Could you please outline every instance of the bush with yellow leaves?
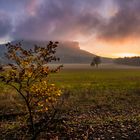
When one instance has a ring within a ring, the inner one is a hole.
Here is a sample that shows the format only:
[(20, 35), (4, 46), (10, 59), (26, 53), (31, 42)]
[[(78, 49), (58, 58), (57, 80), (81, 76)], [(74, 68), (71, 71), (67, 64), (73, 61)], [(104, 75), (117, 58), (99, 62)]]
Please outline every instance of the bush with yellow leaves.
[[(37, 121), (39, 125), (39, 123), (41, 119), (36, 121), (36, 118), (40, 118), (41, 114), (47, 118), (49, 121), (50, 117), (51, 116), (48, 116), (47, 112), (54, 109), (54, 114), (52, 115), (53, 117), (56, 111), (54, 108), (55, 105), (58, 101), (58, 99), (61, 95), (61, 90), (54, 85), (55, 84), (50, 84), (48, 81), (48, 75), (52, 73), (58, 72), (62, 66), (58, 66), (58, 67), (54, 69), (50, 69), (50, 68), (47, 64), (52, 61), (56, 61), (60, 59), (55, 56), (57, 45), (58, 47), (58, 42), (52, 42), (50, 41), (46, 47), (42, 47), (35, 45), (33, 49), (27, 50), (23, 48), (21, 43), (16, 44), (14, 45), (10, 43), (6, 45), (8, 49), (6, 56), (10, 61), (11, 63), (9, 64), (10, 68), (6, 69), (2, 74), (0, 77), (3, 82), (15, 89), (18, 94), (20, 94), (25, 104), (26, 108), (25, 108), (28, 115), (28, 119), (27, 119), (29, 124), (28, 126), (29, 130), (32, 134), (32, 136), (35, 140), (36, 135), (40, 132), (41, 132), (41, 125), (45, 127), (45, 125), (40, 124), (40, 130), (36, 131), (36, 123)], [(45, 122), (42, 123), (45, 124)]]

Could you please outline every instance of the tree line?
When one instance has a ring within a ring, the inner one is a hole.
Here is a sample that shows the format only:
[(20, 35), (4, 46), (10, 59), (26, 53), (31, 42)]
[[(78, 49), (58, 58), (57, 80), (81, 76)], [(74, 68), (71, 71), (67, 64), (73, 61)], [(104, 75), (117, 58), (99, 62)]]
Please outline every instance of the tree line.
[(114, 60), (115, 63), (120, 64), (127, 65), (140, 66), (140, 57), (135, 57), (137, 56), (133, 57), (130, 57), (118, 58)]

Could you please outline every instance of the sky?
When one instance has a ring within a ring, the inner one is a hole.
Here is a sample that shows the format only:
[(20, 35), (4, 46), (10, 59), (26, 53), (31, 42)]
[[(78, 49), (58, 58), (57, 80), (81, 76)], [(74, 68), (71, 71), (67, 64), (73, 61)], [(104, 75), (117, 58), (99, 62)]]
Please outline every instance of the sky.
[(9, 41), (22, 39), (23, 40), (38, 40), (42, 41), (46, 40), (63, 41), (75, 41), (79, 42), (80, 48), (88, 51), (95, 54), (107, 57), (114, 57), (131, 56), (140, 55), (140, 0), (0, 0), (0, 44)]

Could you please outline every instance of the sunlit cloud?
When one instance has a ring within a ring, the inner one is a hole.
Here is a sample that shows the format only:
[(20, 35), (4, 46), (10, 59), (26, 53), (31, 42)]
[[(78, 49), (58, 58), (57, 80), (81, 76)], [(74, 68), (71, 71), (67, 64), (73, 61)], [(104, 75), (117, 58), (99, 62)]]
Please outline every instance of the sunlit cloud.
[(20, 39), (29, 40), (50, 40), (67, 41), (65, 40), (74, 41), (79, 41), (81, 49), (85, 49), (85, 50), (105, 56), (113, 56), (115, 53), (124, 52), (130, 53), (134, 47), (137, 52), (140, 51), (139, 45), (140, 45), (139, 39), (140, 33), (140, 15), (139, 17), (140, 9), (140, 1), (138, 0), (101, 0), (88, 0), (88, 2), (84, 0), (21, 0), (23, 1), (16, 0), (10, 1), (12, 0), (1, 0), (1, 4), (0, 7), (2, 11), (9, 15), (4, 17), (0, 16), (0, 39), (8, 36), (14, 40)]

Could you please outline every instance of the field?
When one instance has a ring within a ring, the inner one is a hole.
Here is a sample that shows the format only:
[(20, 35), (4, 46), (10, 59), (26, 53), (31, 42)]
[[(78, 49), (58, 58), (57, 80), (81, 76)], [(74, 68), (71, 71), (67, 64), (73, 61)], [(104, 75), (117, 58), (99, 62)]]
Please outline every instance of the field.
[[(62, 127), (60, 132), (57, 133), (60, 139), (93, 139), (98, 140), (105, 139), (122, 139), (133, 140), (140, 139), (140, 68), (136, 67), (122, 66), (110, 64), (103, 65), (98, 68), (93, 68), (85, 64), (78, 65), (78, 64), (73, 65), (69, 65), (65, 64), (63, 69), (59, 73), (50, 75), (50, 82), (54, 83), (61, 88), (64, 94), (64, 102), (60, 109), (61, 111), (61, 115), (65, 120), (65, 126)], [(1, 83), (0, 86), (0, 112), (1, 116), (8, 112), (18, 112), (17, 101), (19, 98), (12, 89), (10, 89)], [(2, 117), (0, 122), (4, 124), (0, 126), (3, 135), (7, 132), (7, 128), (11, 130), (14, 128), (4, 120), (3, 122)], [(56, 135), (56, 132), (53, 134)]]

